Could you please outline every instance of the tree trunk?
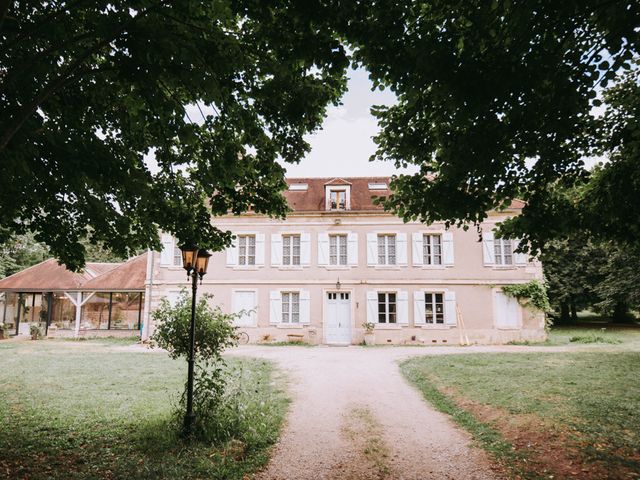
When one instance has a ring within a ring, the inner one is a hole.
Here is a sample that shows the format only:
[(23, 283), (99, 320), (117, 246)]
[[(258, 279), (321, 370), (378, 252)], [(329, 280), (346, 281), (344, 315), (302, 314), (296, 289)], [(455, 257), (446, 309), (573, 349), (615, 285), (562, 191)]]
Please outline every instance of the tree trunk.
[(569, 324), (570, 322), (569, 310), (569, 306), (566, 302), (562, 302), (560, 305), (560, 312), (559, 323), (562, 324)]
[(624, 302), (618, 301), (615, 305), (612, 316), (612, 321), (616, 323), (628, 323), (630, 320), (628, 313), (628, 306)]
[(571, 302), (571, 306), (570, 304), (571, 310), (571, 316), (572, 322), (576, 323), (578, 320), (577, 311), (575, 303)]

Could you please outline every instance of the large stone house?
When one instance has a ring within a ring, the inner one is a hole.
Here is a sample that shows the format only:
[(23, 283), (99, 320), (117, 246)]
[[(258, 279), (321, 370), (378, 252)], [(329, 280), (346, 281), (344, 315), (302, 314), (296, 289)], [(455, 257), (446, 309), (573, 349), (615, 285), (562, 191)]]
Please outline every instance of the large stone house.
[[(285, 220), (276, 220), (252, 213), (215, 218), (217, 227), (232, 231), (236, 236), (233, 247), (213, 255), (199, 293), (209, 292), (226, 311), (246, 311), (237, 323), (253, 342), (281, 341), (300, 338), (312, 343), (344, 345), (360, 343), (363, 339), (365, 321), (375, 325), (375, 342), (382, 344), (426, 344), (503, 343), (515, 340), (540, 340), (545, 338), (544, 315), (524, 307), (501, 291), (501, 286), (543, 278), (540, 263), (514, 251), (517, 241), (494, 238), (493, 231), (497, 222), (519, 213), (522, 204), (516, 201), (505, 211), (489, 213), (480, 235), (475, 229), (445, 228), (442, 224), (425, 225), (414, 222), (405, 223), (373, 204), (372, 197), (389, 195), (389, 178), (291, 178), (285, 195), (292, 211)], [(187, 282), (178, 246), (170, 235), (162, 235), (163, 250), (149, 257), (146, 293), (152, 310), (166, 296), (173, 302)]]

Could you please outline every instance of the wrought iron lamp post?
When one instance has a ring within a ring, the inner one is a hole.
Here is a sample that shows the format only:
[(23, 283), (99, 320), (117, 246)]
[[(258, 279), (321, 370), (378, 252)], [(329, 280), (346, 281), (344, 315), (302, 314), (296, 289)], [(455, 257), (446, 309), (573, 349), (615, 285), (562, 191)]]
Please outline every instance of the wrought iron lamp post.
[(183, 266), (192, 282), (192, 297), (191, 314), (189, 336), (188, 371), (187, 394), (187, 409), (184, 420), (184, 432), (185, 436), (191, 436), (195, 416), (193, 409), (194, 358), (195, 342), (195, 319), (197, 285), (198, 277), (201, 282), (203, 277), (207, 271), (209, 258), (211, 254), (194, 245), (187, 244), (180, 247), (182, 255)]

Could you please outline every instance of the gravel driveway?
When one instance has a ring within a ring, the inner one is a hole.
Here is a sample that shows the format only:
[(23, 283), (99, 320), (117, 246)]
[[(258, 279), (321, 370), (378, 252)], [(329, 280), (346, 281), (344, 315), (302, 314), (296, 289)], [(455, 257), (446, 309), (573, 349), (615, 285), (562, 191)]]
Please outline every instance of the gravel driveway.
[(422, 399), (421, 395), (403, 379), (398, 367), (398, 361), (416, 355), (466, 353), (489, 351), (518, 351), (518, 347), (414, 348), (409, 347), (375, 348), (349, 347), (284, 347), (242, 346), (229, 354), (264, 358), (272, 360), (288, 373), (292, 403), (283, 433), (267, 468), (255, 477), (260, 480), (331, 479), (487, 479), (503, 478), (501, 472), (492, 465), (483, 451), (471, 445), (470, 436), (459, 428), (445, 415), (436, 411)]

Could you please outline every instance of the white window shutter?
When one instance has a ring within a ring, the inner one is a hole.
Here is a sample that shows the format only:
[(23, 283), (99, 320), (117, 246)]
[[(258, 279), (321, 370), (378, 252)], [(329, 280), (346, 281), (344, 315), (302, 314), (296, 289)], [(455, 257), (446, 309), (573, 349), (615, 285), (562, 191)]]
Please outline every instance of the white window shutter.
[(378, 239), (377, 234), (373, 233), (367, 233), (367, 264), (371, 266), (373, 265), (377, 265), (378, 255)]
[(348, 262), (347, 260), (348, 265), (354, 266), (358, 266), (358, 237), (357, 233), (348, 232), (347, 237), (347, 256)]
[(170, 234), (162, 233), (161, 238), (162, 248), (160, 256), (160, 265), (173, 265), (173, 239)]
[(396, 236), (396, 256), (397, 264), (400, 265), (406, 266), (408, 262), (407, 245), (407, 233), (397, 233)]
[(409, 321), (408, 296), (408, 291), (399, 291), (397, 294), (397, 323), (401, 325), (408, 325)]
[(443, 263), (446, 265), (454, 265), (454, 255), (453, 234), (450, 232), (444, 232), (442, 236), (443, 246)]
[(483, 253), (483, 257), (484, 265), (493, 265), (495, 262), (494, 239), (494, 233), (491, 231), (483, 231), (482, 236)]
[(415, 266), (419, 266), (423, 265), (424, 261), (424, 249), (423, 244), (424, 238), (423, 234), (415, 231), (412, 235), (412, 264)]
[(326, 233), (318, 233), (318, 265), (329, 265), (329, 235)]
[(374, 324), (378, 323), (378, 296), (376, 291), (367, 291), (367, 321)]
[(226, 260), (227, 266), (236, 266), (238, 263), (238, 251), (237, 244), (235, 243), (237, 240), (237, 236), (233, 241), (234, 243), (227, 248), (226, 253), (227, 257)]
[(310, 292), (307, 290), (301, 290), (299, 296), (299, 318), (301, 324), (310, 324), (311, 321), (310, 316)]
[[(514, 253), (514, 261), (516, 265), (527, 265), (528, 261), (528, 255), (525, 253)], [(514, 240), (513, 243), (513, 249), (515, 250), (520, 244), (520, 240)]]
[(414, 324), (417, 325), (426, 324), (425, 315), (425, 295), (423, 291), (414, 291)]
[(300, 236), (300, 265), (310, 265), (311, 249), (310, 240), (311, 242), (310, 233), (302, 233)]
[(282, 256), (283, 252), (282, 237), (280, 233), (271, 234), (271, 266), (278, 266), (282, 265)]
[(256, 240), (255, 241), (255, 261), (256, 265), (261, 266), (265, 266), (265, 234), (259, 233), (255, 235)]
[(281, 292), (277, 290), (270, 290), (270, 324), (277, 324), (281, 323), (282, 319), (282, 303)]
[(457, 323), (456, 298), (455, 292), (447, 290), (444, 294), (444, 304), (445, 324), (455, 326)]

